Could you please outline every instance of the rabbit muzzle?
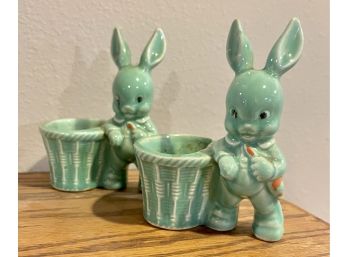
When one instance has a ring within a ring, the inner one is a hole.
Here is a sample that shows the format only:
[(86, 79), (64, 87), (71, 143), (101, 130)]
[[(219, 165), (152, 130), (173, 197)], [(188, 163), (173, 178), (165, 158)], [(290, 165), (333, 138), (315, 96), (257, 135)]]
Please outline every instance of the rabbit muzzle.
[(241, 125), (238, 129), (238, 132), (242, 140), (243, 139), (245, 141), (251, 141), (255, 140), (258, 131), (257, 130), (253, 125), (249, 124), (243, 124), (245, 125)]
[(133, 107), (129, 105), (126, 105), (122, 107), (121, 110), (123, 113), (124, 114), (134, 114), (136, 111), (137, 110)]

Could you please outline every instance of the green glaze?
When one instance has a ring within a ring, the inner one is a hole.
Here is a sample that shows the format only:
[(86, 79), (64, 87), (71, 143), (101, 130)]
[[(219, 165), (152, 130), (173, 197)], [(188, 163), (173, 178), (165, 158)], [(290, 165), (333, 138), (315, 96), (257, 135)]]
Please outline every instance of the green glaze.
[(97, 182), (99, 177), (102, 173), (105, 161), (104, 151), (106, 143), (103, 129), (101, 127), (104, 122), (97, 120), (73, 119), (63, 119), (49, 122), (40, 126), (40, 130), (49, 159), (51, 184), (54, 188), (65, 191), (82, 191), (91, 189), (97, 187)]
[(285, 30), (273, 47), (268, 57), (264, 70), (254, 70), (253, 65), (253, 55), (249, 41), (242, 29), (240, 22), (236, 19), (232, 24), (227, 43), (227, 56), (229, 63), (236, 75), (228, 91), (226, 99), (226, 108), (225, 127), (228, 133), (225, 137), (215, 142), (212, 147), (214, 159), (218, 164), (220, 171), (220, 177), (216, 191), (213, 197), (214, 201), (211, 208), (208, 212), (207, 226), (216, 230), (224, 231), (233, 229), (237, 225), (239, 202), (245, 198), (250, 200), (255, 209), (254, 220), (252, 227), (254, 235), (258, 238), (267, 241), (276, 241), (281, 239), (284, 231), (284, 220), (281, 206), (278, 199), (283, 190), (283, 183), (281, 179), (285, 171), (286, 165), (284, 157), (278, 148), (273, 137), (279, 126), (283, 102), (283, 94), (279, 79), (281, 75), (295, 65), (301, 54), (303, 46), (303, 35), (299, 20), (294, 17), (290, 22)]
[(156, 128), (149, 116), (152, 105), (153, 97), (153, 83), (151, 75), (151, 70), (162, 61), (166, 50), (166, 43), (163, 31), (159, 29), (156, 30), (142, 53), (139, 64), (135, 66), (131, 64), (131, 56), (129, 48), (118, 29), (114, 29), (111, 46), (112, 57), (119, 69), (119, 71), (113, 83), (113, 109), (115, 116), (103, 125), (103, 127), (108, 139), (107, 152), (109, 155), (106, 159), (107, 163), (107, 167), (104, 171), (97, 185), (108, 189), (125, 189), (127, 182), (127, 174), (126, 170), (128, 165), (135, 161), (135, 155), (133, 147), (134, 142), (141, 138), (157, 134)]
[(210, 185), (217, 172), (216, 165), (211, 156), (206, 148), (213, 141), (210, 139), (196, 136), (186, 135), (163, 135), (145, 138), (138, 140), (135, 144), (136, 156), (141, 175), (143, 198), (143, 211), (145, 219), (151, 224), (163, 228), (177, 230), (191, 228), (203, 224), (205, 220), (207, 206), (210, 194)]

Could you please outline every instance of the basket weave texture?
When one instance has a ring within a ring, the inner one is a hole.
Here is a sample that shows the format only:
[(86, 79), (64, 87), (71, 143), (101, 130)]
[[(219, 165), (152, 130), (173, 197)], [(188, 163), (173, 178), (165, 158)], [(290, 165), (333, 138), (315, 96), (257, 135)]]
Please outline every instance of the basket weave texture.
[(153, 157), (143, 152), (136, 151), (138, 169), (140, 168), (142, 185), (144, 218), (151, 224), (163, 228), (174, 230), (188, 229), (203, 224), (205, 219), (206, 211), (209, 200), (209, 190), (217, 167), (210, 157), (206, 158), (191, 160), (187, 158), (177, 158), (170, 160), (162, 160), (157, 156), (155, 161)]
[(67, 133), (57, 132), (53, 130), (51, 131), (45, 127), (41, 127), (40, 130), (47, 153), (49, 161), (51, 183), (54, 188), (65, 191), (82, 191), (91, 189), (97, 187), (97, 182), (102, 172), (104, 164), (106, 141), (103, 130), (100, 128), (95, 128), (92, 130), (86, 130), (82, 132), (74, 133), (75, 132)]

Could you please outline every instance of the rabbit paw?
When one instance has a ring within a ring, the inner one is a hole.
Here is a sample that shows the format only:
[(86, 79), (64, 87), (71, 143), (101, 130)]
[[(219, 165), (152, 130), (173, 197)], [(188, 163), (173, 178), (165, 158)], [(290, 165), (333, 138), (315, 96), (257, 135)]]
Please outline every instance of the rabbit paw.
[(117, 145), (117, 146), (121, 145), (122, 141), (123, 141), (124, 137), (121, 132), (117, 130), (112, 130), (114, 131), (109, 132), (108, 136), (110, 141), (111, 145)]
[(272, 163), (266, 159), (262, 157), (255, 157), (253, 158), (252, 159), (252, 164), (251, 166), (252, 172), (256, 179), (261, 182), (267, 181), (271, 179), (274, 175), (275, 171), (275, 169)]
[(146, 136), (146, 135), (143, 131), (137, 130), (132, 134), (132, 137), (134, 141), (135, 141)]
[(140, 128), (135, 126), (133, 123), (129, 122), (127, 125), (127, 127), (130, 131), (131, 133), (131, 137), (133, 141), (134, 142), (139, 139), (146, 136), (146, 132), (145, 134), (144, 131)]
[(220, 172), (221, 176), (228, 180), (232, 180), (236, 177), (238, 170), (238, 166), (236, 162), (232, 156), (224, 156), (220, 158), (219, 162)]

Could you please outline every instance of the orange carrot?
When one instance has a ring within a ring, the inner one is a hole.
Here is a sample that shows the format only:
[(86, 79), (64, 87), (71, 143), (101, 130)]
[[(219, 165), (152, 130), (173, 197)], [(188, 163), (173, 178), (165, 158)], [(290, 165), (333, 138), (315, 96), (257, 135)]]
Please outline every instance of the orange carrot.
[(275, 191), (281, 184), (282, 182), (282, 177), (276, 179), (272, 182), (272, 186)]
[(131, 130), (134, 130), (135, 128), (133, 124), (129, 122), (128, 124), (127, 122), (127, 128)]
[(251, 147), (247, 146), (246, 149), (249, 155), (254, 156), (255, 155), (254, 152)]

